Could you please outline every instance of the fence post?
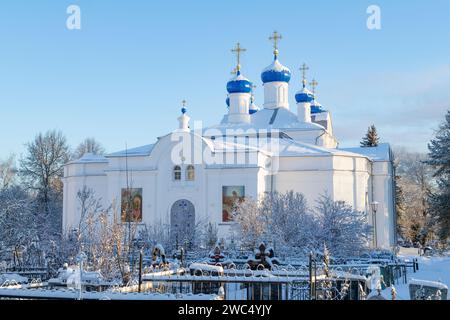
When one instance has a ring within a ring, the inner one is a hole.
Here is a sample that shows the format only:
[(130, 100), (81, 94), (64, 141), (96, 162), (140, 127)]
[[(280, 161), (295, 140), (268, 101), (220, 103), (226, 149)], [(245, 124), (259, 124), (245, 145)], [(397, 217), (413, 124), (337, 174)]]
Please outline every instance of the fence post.
[(407, 268), (406, 263), (403, 267), (404, 273), (404, 284), (407, 284)]
[(141, 249), (139, 256), (139, 277), (138, 292), (141, 293), (142, 277), (143, 258), (143, 253)]
[(309, 277), (310, 295), (310, 300), (313, 300), (313, 284), (312, 267), (312, 251), (309, 256)]

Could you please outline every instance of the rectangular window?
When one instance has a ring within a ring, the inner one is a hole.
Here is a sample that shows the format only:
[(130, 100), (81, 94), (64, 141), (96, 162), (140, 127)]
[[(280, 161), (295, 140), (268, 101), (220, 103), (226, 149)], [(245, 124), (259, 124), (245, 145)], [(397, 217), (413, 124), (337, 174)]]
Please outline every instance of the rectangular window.
[(233, 218), (240, 203), (245, 200), (245, 186), (222, 186), (222, 222), (229, 222), (233, 221)]
[(186, 180), (189, 181), (194, 181), (195, 179), (195, 170), (194, 166), (190, 165), (189, 165), (186, 170)]

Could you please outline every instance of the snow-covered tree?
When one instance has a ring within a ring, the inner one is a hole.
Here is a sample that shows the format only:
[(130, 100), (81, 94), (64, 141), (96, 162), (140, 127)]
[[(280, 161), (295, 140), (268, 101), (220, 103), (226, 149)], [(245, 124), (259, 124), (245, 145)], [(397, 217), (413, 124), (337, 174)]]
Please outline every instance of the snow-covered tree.
[(367, 133), (366, 134), (362, 139), (361, 143), (361, 147), (374, 147), (378, 146), (379, 142), (379, 139), (376, 127), (374, 126), (376, 125), (371, 125), (368, 129)]
[(311, 250), (319, 250), (324, 244), (336, 255), (358, 254), (365, 250), (371, 236), (371, 230), (364, 213), (355, 210), (343, 202), (334, 202), (327, 196), (320, 197), (316, 210), (308, 209), (303, 194), (288, 192), (284, 194), (274, 193), (268, 193), (259, 201), (247, 198), (244, 202), (240, 203), (234, 219), (237, 232), (242, 243), (248, 248), (254, 248), (262, 241), (275, 244), (284, 251), (292, 254), (292, 250), (300, 249), (305, 254)]
[(217, 227), (213, 224), (209, 222), (210, 223), (207, 223), (204, 229), (204, 241), (207, 248), (213, 248), (218, 241), (218, 231)]
[(309, 252), (312, 248), (314, 239), (313, 235), (315, 223), (313, 215), (308, 210), (306, 199), (302, 194), (290, 191), (285, 193), (268, 193), (261, 202), (260, 206), (264, 217), (266, 217), (268, 232), (266, 239), (276, 244), (278, 248), (299, 248), (305, 252)]
[(138, 238), (142, 240), (142, 241), (148, 249), (152, 249), (155, 245), (160, 244), (167, 248), (172, 246), (170, 239), (170, 226), (160, 223), (154, 223), (150, 225), (146, 225), (138, 231)]
[(399, 147), (396, 151), (396, 183), (401, 188), (403, 200), (403, 212), (399, 215), (398, 219), (399, 226), (402, 231), (402, 236), (407, 240), (414, 242), (419, 241), (425, 243), (432, 235), (432, 220), (429, 213), (428, 199), (433, 186), (433, 179), (430, 166), (426, 162), (428, 159), (427, 155), (422, 153), (412, 152)]
[(44, 134), (39, 133), (32, 142), (27, 144), (27, 152), (24, 158), (20, 159), (20, 173), (27, 183), (28, 187), (41, 193), (47, 201), (47, 195), (51, 189), (60, 189), (61, 186), (60, 179), (63, 175), (63, 165), (66, 164), (70, 157), (69, 148), (66, 139), (62, 133), (58, 131), (49, 131)]
[(80, 220), (77, 227), (78, 238), (81, 239), (82, 235), (87, 227), (90, 221), (95, 220), (99, 213), (103, 211), (104, 209), (101, 203), (101, 198), (97, 198), (93, 189), (85, 186), (81, 189), (77, 193), (78, 208), (80, 213)]
[(364, 212), (357, 211), (343, 201), (334, 201), (327, 195), (323, 195), (317, 200), (316, 213), (318, 217), (319, 225), (316, 230), (316, 236), (319, 243), (324, 243), (329, 250), (336, 256), (352, 256), (360, 254), (366, 249), (371, 237), (372, 230), (368, 223), (366, 215)]
[(24, 251), (27, 247), (36, 237), (38, 233), (32, 211), (32, 208), (28, 194), (18, 186), (13, 186), (0, 191), (0, 259), (9, 260), (16, 264), (22, 264), (20, 252)]
[(254, 248), (261, 242), (271, 243), (279, 249), (285, 251), (294, 248), (299, 248), (306, 252), (312, 247), (313, 241), (314, 220), (312, 216), (308, 211), (305, 198), (302, 194), (291, 192), (283, 193), (266, 193), (259, 201), (248, 198), (243, 202), (238, 204), (234, 220), (236, 223), (237, 233), (246, 248)]
[(78, 159), (82, 157), (84, 154), (89, 153), (96, 155), (102, 155), (105, 153), (105, 149), (103, 147), (100, 142), (99, 142), (93, 138), (87, 138), (79, 144), (75, 150), (73, 156), (74, 159)]
[(267, 233), (269, 220), (264, 211), (260, 207), (260, 203), (256, 200), (247, 197), (246, 200), (241, 202), (236, 205), (236, 209), (233, 218), (235, 224), (234, 226), (237, 232), (241, 237), (241, 244), (249, 249), (256, 248), (257, 244), (262, 241)]
[(92, 255), (92, 245), (95, 243), (97, 235), (97, 225), (100, 221), (101, 213), (105, 210), (101, 203), (101, 199), (96, 197), (94, 190), (85, 186), (77, 192), (78, 209), (80, 213), (80, 219), (75, 230), (77, 236), (78, 250), (83, 250), (88, 256)]
[(14, 166), (14, 156), (12, 155), (5, 160), (0, 160), (0, 190), (2, 190), (6, 189), (14, 184), (16, 175), (16, 170)]
[(429, 151), (429, 159), (428, 164), (432, 165), (435, 170), (434, 173), (434, 177), (436, 178), (438, 187), (437, 191), (432, 193), (429, 202), (431, 208), (431, 212), (439, 225), (440, 237), (445, 240), (450, 237), (450, 110), (448, 110), (444, 121), (440, 126), (434, 138), (428, 145)]
[[(97, 197), (94, 191), (89, 188), (85, 187), (77, 192), (78, 208), (80, 215), (80, 220), (71, 235), (67, 235), (63, 242), (66, 246), (65, 259), (70, 260), (82, 251), (87, 255), (86, 268), (95, 271), (100, 270), (104, 276), (110, 279), (120, 279), (126, 283), (132, 275), (129, 273), (134, 271), (137, 256), (136, 251), (141, 248), (135, 248), (135, 240), (137, 240), (137, 234), (138, 223), (132, 223), (129, 229), (127, 224), (122, 223), (118, 211), (118, 207), (114, 203), (107, 207), (102, 206), (102, 199)], [(73, 244), (68, 246), (69, 237)]]
[(62, 213), (62, 186), (63, 166), (69, 159), (69, 147), (63, 134), (57, 131), (49, 131), (44, 134), (39, 133), (32, 142), (27, 144), (27, 153), (20, 161), (20, 168), (19, 172), (27, 186), (33, 193), (35, 197), (35, 210), (37, 223), (41, 226), (47, 228), (41, 232), (40, 238), (47, 237), (54, 237), (60, 235), (61, 231)]
[(395, 187), (395, 200), (396, 220), (397, 218), (396, 224), (397, 228), (396, 232), (403, 237), (406, 232), (403, 225), (403, 221), (405, 218), (405, 196), (403, 190), (403, 188), (401, 182), (401, 175), (397, 174), (395, 169), (395, 175), (394, 179)]

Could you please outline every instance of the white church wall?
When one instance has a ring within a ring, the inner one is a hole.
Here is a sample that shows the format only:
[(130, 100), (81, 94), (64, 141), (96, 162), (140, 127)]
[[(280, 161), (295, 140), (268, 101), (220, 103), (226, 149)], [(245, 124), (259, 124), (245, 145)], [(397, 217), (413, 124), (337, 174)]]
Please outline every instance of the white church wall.
[(324, 195), (326, 192), (331, 193), (333, 189), (333, 179), (331, 171), (280, 171), (274, 178), (275, 190), (281, 193), (291, 191), (302, 193), (305, 197), (310, 207), (315, 206), (316, 201), (320, 195)]
[(151, 160), (149, 156), (130, 156), (126, 157), (125, 156), (121, 157), (108, 157), (109, 163), (108, 170), (121, 170), (125, 171), (128, 168), (130, 171), (132, 169), (136, 171), (141, 170), (147, 170), (153, 168)]
[(333, 159), (333, 167), (334, 171), (333, 178), (334, 181), (333, 186), (333, 199), (336, 201), (344, 201), (355, 209), (361, 211), (367, 212), (367, 201), (368, 185), (370, 174), (369, 167), (369, 159), (362, 157), (336, 156)]
[(280, 108), (278, 107), (289, 109), (288, 89), (289, 87), (288, 83), (281, 81), (277, 81), (264, 84), (264, 108), (271, 109)]
[(280, 171), (293, 171), (314, 170), (312, 171), (321, 170), (331, 170), (333, 165), (333, 161), (331, 156), (326, 155), (324, 156), (317, 156), (283, 157), (279, 158)]
[(100, 175), (104, 174), (104, 170), (107, 168), (108, 164), (103, 162), (99, 163), (92, 162), (90, 163), (71, 163), (65, 166), (64, 169), (64, 177), (75, 177), (89, 175)]
[(394, 210), (392, 180), (392, 170), (390, 162), (386, 161), (378, 161), (373, 163), (373, 201), (377, 201), (379, 205), (377, 210), (376, 219), (377, 246), (381, 248), (390, 249), (395, 243), (395, 233)]
[(333, 200), (338, 201), (344, 201), (351, 206), (356, 210), (360, 211), (367, 212), (367, 195), (369, 174), (362, 172), (340, 171), (336, 171), (333, 175), (334, 186), (333, 193)]

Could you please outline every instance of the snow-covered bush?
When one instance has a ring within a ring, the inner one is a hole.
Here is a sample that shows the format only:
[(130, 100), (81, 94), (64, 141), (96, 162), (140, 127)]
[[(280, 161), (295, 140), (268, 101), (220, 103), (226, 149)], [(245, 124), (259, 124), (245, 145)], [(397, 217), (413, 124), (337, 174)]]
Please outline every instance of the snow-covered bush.
[(371, 235), (371, 228), (368, 224), (365, 214), (354, 209), (343, 201), (333, 201), (328, 195), (320, 196), (314, 209), (308, 208), (304, 195), (292, 192), (282, 193), (268, 193), (258, 201), (247, 198), (244, 202), (240, 203), (234, 217), (235, 229), (240, 236), (240, 240), (243, 246), (252, 249), (262, 241), (272, 244), (277, 250), (291, 256), (295, 251), (305, 255), (312, 250), (321, 250), (325, 244), (333, 256), (355, 255), (364, 251), (368, 245)]
[(334, 201), (327, 195), (323, 195), (317, 201), (317, 205), (315, 209), (318, 223), (315, 236), (317, 243), (325, 244), (333, 256), (354, 256), (362, 253), (367, 247), (371, 238), (372, 229), (368, 223), (366, 213), (355, 210), (343, 201)]

